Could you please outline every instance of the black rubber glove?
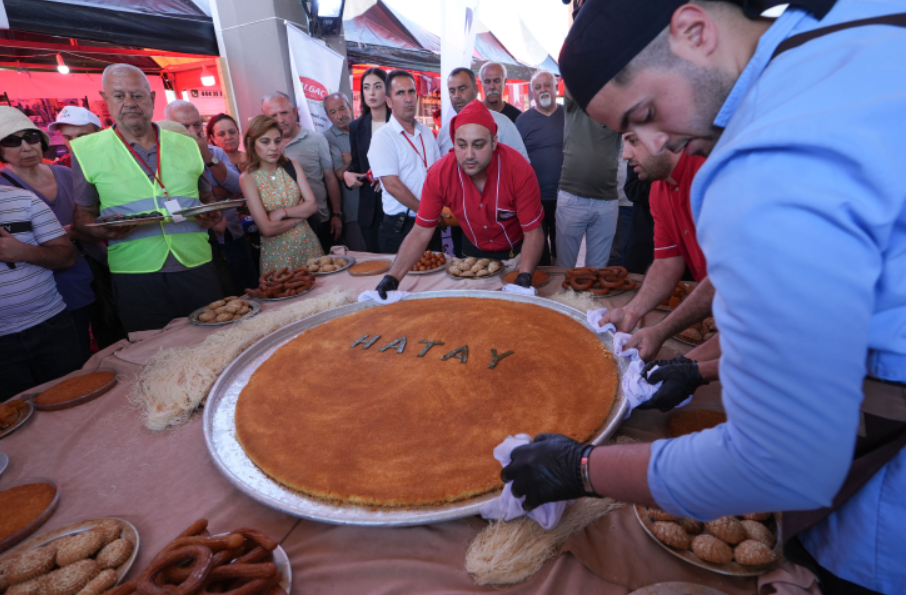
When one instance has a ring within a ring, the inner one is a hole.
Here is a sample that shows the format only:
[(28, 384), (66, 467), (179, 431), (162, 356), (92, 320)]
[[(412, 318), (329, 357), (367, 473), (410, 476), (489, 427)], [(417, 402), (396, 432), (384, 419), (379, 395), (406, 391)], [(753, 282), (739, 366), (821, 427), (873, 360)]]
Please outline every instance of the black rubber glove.
[(559, 434), (539, 434), (532, 444), (521, 446), (511, 452), (511, 463), (501, 471), (501, 479), (505, 482), (512, 481), (512, 494), (517, 497), (526, 496), (522, 506), (526, 511), (530, 511), (545, 503), (578, 498), (594, 494), (585, 492), (581, 475), (580, 464), (583, 452), (591, 447)]
[(387, 300), (387, 291), (395, 291), (399, 286), (399, 281), (391, 275), (385, 275), (376, 288), (381, 298)]
[(516, 278), (513, 283), (515, 285), (522, 286), (520, 287), (528, 288), (532, 286), (532, 274), (528, 273), (520, 273)]
[[(649, 363), (642, 369), (642, 377), (646, 379), (649, 384), (663, 383), (651, 399), (638, 406), (637, 409), (657, 409), (662, 412), (671, 410), (691, 396), (698, 387), (710, 383), (703, 379), (699, 371), (698, 363), (681, 356), (671, 360), (657, 360)], [(658, 366), (658, 370), (650, 371), (654, 366)]]

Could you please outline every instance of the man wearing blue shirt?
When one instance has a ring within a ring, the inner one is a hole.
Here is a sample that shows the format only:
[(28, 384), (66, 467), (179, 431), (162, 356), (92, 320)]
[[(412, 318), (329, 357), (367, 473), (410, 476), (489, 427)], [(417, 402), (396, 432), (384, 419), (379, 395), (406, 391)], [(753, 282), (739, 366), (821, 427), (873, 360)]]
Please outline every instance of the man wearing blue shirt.
[(716, 294), (712, 310), (721, 332), (723, 403), (729, 422), (700, 433), (647, 445), (585, 447), (555, 435), (516, 450), (504, 479), (514, 479), (513, 493), (526, 495), (526, 506), (593, 493), (661, 507), (671, 513), (700, 519), (765, 510), (808, 511), (785, 515), (784, 533), (797, 535), (798, 560), (815, 570), (824, 593), (899, 593), (906, 581), (906, 405), (906, 169), (902, 163), (902, 139), (906, 137), (906, 1), (798, 0), (776, 22), (758, 18), (760, 3), (649, 1), (642, 10), (634, 0), (590, 0), (582, 9), (564, 46), (559, 65), (571, 92), (594, 120), (618, 130), (635, 132), (652, 154), (667, 149), (709, 155), (692, 188), (692, 209)]

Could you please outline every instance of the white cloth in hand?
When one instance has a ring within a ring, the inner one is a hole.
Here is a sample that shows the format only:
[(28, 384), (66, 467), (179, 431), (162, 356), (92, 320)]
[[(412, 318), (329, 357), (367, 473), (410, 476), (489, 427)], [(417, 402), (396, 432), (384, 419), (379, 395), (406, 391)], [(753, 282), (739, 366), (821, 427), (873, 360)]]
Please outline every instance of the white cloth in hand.
[[(550, 530), (558, 524), (566, 506), (574, 501), (565, 501), (546, 503), (528, 513), (522, 507), (525, 497), (516, 498), (512, 493), (512, 482), (507, 482), (500, 496), (484, 504), (481, 509), (481, 516), (486, 519), (504, 520), (508, 521), (526, 515), (533, 519), (545, 530)], [(532, 438), (526, 434), (518, 434), (514, 436), (509, 436), (499, 445), (494, 450), (494, 457), (505, 467), (511, 463), (510, 453), (517, 447), (532, 443)]]
[(537, 290), (533, 287), (526, 288), (518, 285), (512, 284), (507, 284), (503, 287), (502, 291), (521, 295), (530, 296), (537, 296)]
[(411, 292), (403, 291), (388, 291), (386, 300), (381, 298), (379, 292), (375, 290), (362, 292), (358, 298), (358, 302), (374, 301), (382, 305), (392, 304), (398, 302), (412, 294)]

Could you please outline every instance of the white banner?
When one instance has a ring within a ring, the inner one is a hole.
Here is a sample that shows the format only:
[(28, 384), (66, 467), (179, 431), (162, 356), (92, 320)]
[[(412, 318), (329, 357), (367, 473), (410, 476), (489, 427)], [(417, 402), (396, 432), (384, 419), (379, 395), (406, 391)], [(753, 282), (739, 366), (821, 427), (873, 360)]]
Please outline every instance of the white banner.
[(442, 123), (446, 126), (455, 114), (449, 97), (447, 78), (450, 72), (456, 68), (461, 67), (471, 68), (477, 25), (477, 13), (479, 0), (442, 0), (441, 13), (441, 76)]
[(8, 17), (3, 0), (0, 0), (0, 29), (9, 29), (10, 27)]
[(300, 123), (302, 127), (323, 133), (332, 126), (323, 107), (323, 100), (327, 95), (339, 91), (344, 59), (341, 55), (311, 37), (290, 23), (286, 22), (291, 69)]

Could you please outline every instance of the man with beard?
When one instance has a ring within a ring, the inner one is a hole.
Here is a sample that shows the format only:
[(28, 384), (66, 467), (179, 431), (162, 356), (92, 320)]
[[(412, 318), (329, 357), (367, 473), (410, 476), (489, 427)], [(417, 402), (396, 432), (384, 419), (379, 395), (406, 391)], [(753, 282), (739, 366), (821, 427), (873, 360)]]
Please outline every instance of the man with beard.
[(415, 226), (405, 239), (390, 271), (375, 288), (384, 300), (388, 291), (397, 290), (400, 281), (418, 260), (434, 234), (443, 209), (449, 208), (461, 223), (465, 240), (463, 250), (466, 256), (503, 260), (520, 271), (514, 282), (515, 287), (505, 286), (504, 291), (535, 295), (535, 290), (531, 287), (532, 275), (541, 256), (543, 237), (540, 227), (543, 215), (538, 186), (529, 164), (516, 151), (496, 141), (496, 123), (482, 103), (476, 100), (467, 105), (451, 122), (455, 149), (441, 158), (430, 171), (425, 181)]
[(492, 112), (500, 112), (515, 123), (516, 118), (523, 112), (504, 100), (503, 93), (506, 87), (507, 73), (505, 66), (497, 62), (486, 62), (479, 71), (479, 76), (484, 94), (484, 105)]
[(556, 259), (556, 225), (557, 193), (563, 161), (564, 109), (556, 103), (557, 87), (557, 79), (550, 71), (539, 70), (533, 75), (530, 85), (535, 102), (533, 108), (522, 113), (516, 120), (516, 126), (523, 139), (539, 184), (545, 215), (542, 227), (545, 239), (541, 265), (548, 266)]
[(555, 435), (516, 450), (503, 477), (514, 480), (513, 495), (527, 495), (526, 507), (592, 493), (661, 508), (674, 515), (702, 519), (760, 511), (783, 510), (785, 556), (813, 570), (824, 594), (900, 593), (906, 581), (906, 450), (906, 170), (901, 163), (906, 104), (906, 21), (903, 4), (870, 0), (797, 0), (775, 21), (759, 18), (764, 3), (714, 1), (651, 0), (642, 9), (636, 0), (590, 0), (582, 8), (560, 53), (560, 68), (576, 99), (596, 121), (636, 135), (653, 155), (665, 149), (710, 155), (692, 187), (692, 211), (715, 290), (714, 316), (721, 331), (721, 398), (729, 421), (693, 435), (647, 444), (588, 448)]
[(358, 222), (359, 200), (359, 189), (347, 187), (344, 181), (344, 175), (352, 161), (351, 146), (349, 132), (349, 125), (352, 119), (352, 107), (347, 97), (343, 93), (337, 92), (325, 97), (323, 104), (328, 117), (332, 123), (331, 128), (324, 134), (329, 145), (335, 174), (340, 182), (343, 208), (343, 226), (342, 243), (352, 250), (357, 251), (367, 251), (367, 247)]

